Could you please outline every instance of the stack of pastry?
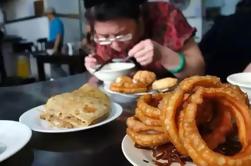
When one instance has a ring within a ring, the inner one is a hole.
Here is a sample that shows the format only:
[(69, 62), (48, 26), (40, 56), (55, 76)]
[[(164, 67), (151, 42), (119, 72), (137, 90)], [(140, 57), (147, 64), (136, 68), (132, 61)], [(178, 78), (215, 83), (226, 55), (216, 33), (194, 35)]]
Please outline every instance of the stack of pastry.
[(116, 79), (114, 83), (111, 84), (110, 88), (111, 90), (116, 92), (127, 93), (131, 94), (134, 93), (145, 92), (152, 89), (155, 90), (161, 90), (175, 86), (177, 83), (177, 79), (175, 78), (169, 78), (171, 77), (160, 79), (161, 80), (156, 80), (156, 74), (150, 71), (141, 70), (137, 72), (136, 72), (132, 78), (128, 76), (121, 76)]
[[(222, 83), (218, 77), (210, 76), (194, 76), (185, 79), (177, 86), (175, 90), (165, 95), (160, 96), (156, 95), (153, 96), (149, 95), (143, 96), (139, 98), (135, 116), (128, 119), (127, 124), (128, 128), (127, 133), (135, 143), (148, 148), (153, 148), (157, 162), (167, 159), (167, 155), (171, 156), (166, 165), (168, 165), (174, 161), (177, 161), (183, 164), (188, 161), (193, 161), (196, 165), (203, 166), (251, 166), (251, 114), (249, 105), (247, 95), (242, 92), (239, 87)], [(179, 156), (179, 160), (175, 160), (171, 157)], [(138, 122), (132, 125), (134, 121)], [(182, 160), (185, 155), (186, 159)], [(171, 141), (164, 145), (167, 141)], [(159, 165), (165, 165), (160, 163)]]
[(70, 128), (85, 127), (104, 119), (109, 113), (111, 105), (109, 97), (99, 89), (95, 87), (88, 84), (85, 85), (78, 89), (71, 92), (61, 94), (51, 97), (47, 102), (45, 106), (45, 110), (41, 113), (40, 118), (44, 120), (48, 121), (51, 127), (66, 128)]
[(164, 132), (160, 118), (161, 113), (160, 109), (161, 103), (162, 97), (163, 99), (163, 94), (156, 94), (154, 95), (146, 95), (142, 96), (138, 99), (137, 106), (134, 116), (127, 119), (127, 133), (134, 141), (138, 147), (147, 148), (152, 148), (154, 147), (165, 143), (168, 142), (168, 137), (167, 133)]

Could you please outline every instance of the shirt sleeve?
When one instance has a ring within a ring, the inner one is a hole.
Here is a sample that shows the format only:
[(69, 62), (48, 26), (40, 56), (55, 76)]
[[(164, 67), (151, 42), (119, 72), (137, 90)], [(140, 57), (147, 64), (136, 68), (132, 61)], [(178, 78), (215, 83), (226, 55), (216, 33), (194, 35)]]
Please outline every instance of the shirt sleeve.
[(58, 34), (63, 35), (63, 25), (62, 24), (58, 19), (55, 23), (54, 29), (55, 27), (55, 33)]
[(176, 51), (178, 51), (182, 49), (186, 41), (195, 35), (196, 31), (196, 29), (190, 26), (186, 19), (180, 10), (176, 8), (172, 5), (168, 4), (169, 6), (169, 12), (166, 16), (166, 32), (165, 32), (163, 41), (164, 41), (163, 45), (167, 46)]

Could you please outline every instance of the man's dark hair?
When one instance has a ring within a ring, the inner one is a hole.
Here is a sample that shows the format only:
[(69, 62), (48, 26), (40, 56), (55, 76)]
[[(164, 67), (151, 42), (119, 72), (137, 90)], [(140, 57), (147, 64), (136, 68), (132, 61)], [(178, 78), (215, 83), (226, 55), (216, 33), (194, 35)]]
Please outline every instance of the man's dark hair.
[(140, 4), (146, 1), (147, 0), (100, 0), (92, 1), (92, 4), (86, 4), (86, 2), (89, 0), (85, 0), (85, 5), (86, 9), (87, 7), (85, 15), (88, 21), (89, 20), (105, 21), (112, 20), (122, 18), (126, 18), (138, 20), (138, 19), (140, 15)]

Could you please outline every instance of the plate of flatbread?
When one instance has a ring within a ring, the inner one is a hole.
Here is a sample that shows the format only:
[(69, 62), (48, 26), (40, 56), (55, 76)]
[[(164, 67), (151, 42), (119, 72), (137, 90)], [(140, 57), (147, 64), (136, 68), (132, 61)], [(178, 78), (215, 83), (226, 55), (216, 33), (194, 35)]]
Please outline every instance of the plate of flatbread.
[(73, 91), (57, 95), (49, 98), (45, 105), (41, 105), (31, 109), (27, 111), (20, 116), (19, 121), (27, 125), (33, 130), (38, 132), (51, 133), (59, 133), (72, 132), (90, 129), (96, 127), (106, 124), (114, 120), (122, 114), (122, 107), (118, 104), (110, 101), (109, 97), (103, 92), (98, 88), (86, 84), (78, 89)]

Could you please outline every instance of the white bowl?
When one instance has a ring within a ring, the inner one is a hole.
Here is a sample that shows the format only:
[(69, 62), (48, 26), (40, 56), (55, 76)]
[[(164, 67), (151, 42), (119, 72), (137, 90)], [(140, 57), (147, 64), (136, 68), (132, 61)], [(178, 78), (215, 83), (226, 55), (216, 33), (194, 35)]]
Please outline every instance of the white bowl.
[(120, 76), (129, 74), (132, 70), (134, 67), (135, 69), (135, 64), (133, 63), (127, 63), (122, 62), (118, 63), (110, 63), (106, 65), (100, 70), (94, 73), (95, 69), (88, 69), (90, 73), (91, 73), (96, 76), (99, 80), (102, 80), (105, 84), (109, 84), (114, 81), (115, 81), (116, 78)]
[(232, 84), (234, 85), (238, 85), (241, 89), (243, 92), (247, 93), (248, 97), (249, 97), (249, 101), (251, 101), (251, 72), (242, 72), (244, 73), (239, 73), (233, 74), (227, 77), (227, 81)]

